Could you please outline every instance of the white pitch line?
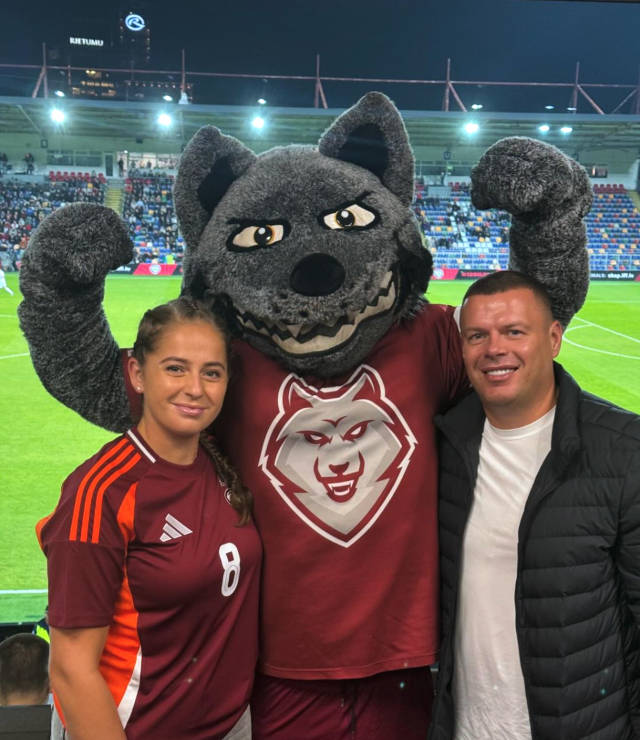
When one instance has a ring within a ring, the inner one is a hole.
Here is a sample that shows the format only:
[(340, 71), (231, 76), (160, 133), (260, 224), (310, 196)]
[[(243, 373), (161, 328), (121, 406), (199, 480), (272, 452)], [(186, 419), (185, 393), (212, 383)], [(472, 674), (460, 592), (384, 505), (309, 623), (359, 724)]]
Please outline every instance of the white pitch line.
[[(605, 331), (609, 332), (626, 339), (636, 342), (640, 344), (640, 339), (627, 335), (597, 324), (589, 321), (580, 317), (576, 317), (587, 325), (592, 326)], [(579, 326), (574, 328), (580, 328)]]
[(22, 590), (0, 590), (0, 595), (8, 595), (29, 594), (45, 594), (48, 592), (47, 589), (26, 589)]
[(15, 358), (20, 357), (25, 357), (29, 355), (29, 354), (30, 353), (26, 352), (24, 353), (14, 354), (2, 356), (0, 356), (0, 360)]
[(588, 321), (579, 317), (575, 317), (579, 320), (585, 322), (579, 326), (571, 326), (564, 332), (563, 341), (572, 346), (589, 351), (625, 359), (640, 360), (640, 356), (628, 355), (609, 351), (580, 344), (568, 338), (567, 334), (572, 331), (578, 330), (583, 328), (594, 327), (604, 331), (607, 331), (623, 338), (640, 343), (640, 340), (596, 324)]
[(15, 314), (0, 314), (0, 318), (12, 318), (16, 319), (18, 318), (17, 313)]

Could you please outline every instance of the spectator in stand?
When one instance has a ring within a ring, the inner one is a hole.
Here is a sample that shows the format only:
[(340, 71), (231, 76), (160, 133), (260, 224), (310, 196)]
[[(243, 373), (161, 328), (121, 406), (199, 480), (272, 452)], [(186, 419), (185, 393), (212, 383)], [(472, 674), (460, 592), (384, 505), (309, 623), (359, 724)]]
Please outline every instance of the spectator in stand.
[(145, 207), (144, 201), (139, 197), (135, 203), (134, 202), (133, 209), (135, 214), (137, 218), (142, 218), (144, 213)]
[[(133, 390), (143, 400), (140, 423), (107, 445), (66, 479), (56, 511), (37, 525), (40, 542), (48, 559), (52, 687), (73, 740), (93, 740), (97, 726), (103, 738), (141, 740), (149, 738), (222, 739), (233, 733), (234, 740), (250, 740), (251, 732), (248, 706), (257, 658), (259, 589), (261, 544), (251, 518), (251, 497), (205, 430), (220, 412), (228, 381), (229, 335), (223, 324), (199, 303), (181, 297), (145, 313), (127, 366)], [(91, 502), (93, 485), (101, 485), (100, 495)], [(77, 520), (76, 507), (84, 507), (84, 516)]]
[(28, 633), (19, 633), (9, 637), (0, 643), (0, 705), (7, 706), (21, 706), (46, 704), (49, 696), (49, 678), (48, 671), (49, 649), (48, 643), (39, 637)]
[(120, 157), (117, 163), (118, 165), (118, 171), (119, 175), (117, 175), (121, 178), (124, 177), (124, 160)]
[(29, 152), (25, 155), (24, 159), (26, 166), (26, 170), (27, 174), (33, 174), (34, 170), (34, 164), (35, 162), (33, 154)]

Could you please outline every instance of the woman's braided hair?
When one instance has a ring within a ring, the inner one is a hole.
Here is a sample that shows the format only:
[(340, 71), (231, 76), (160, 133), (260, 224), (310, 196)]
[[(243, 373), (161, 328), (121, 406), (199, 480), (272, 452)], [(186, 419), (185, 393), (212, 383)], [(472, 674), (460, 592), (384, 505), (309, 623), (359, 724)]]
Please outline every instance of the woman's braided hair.
[[(172, 324), (200, 321), (210, 324), (219, 332), (224, 341), (227, 357), (227, 368), (230, 364), (231, 350), (230, 332), (223, 317), (214, 313), (202, 302), (183, 296), (146, 311), (140, 322), (133, 350), (133, 355), (142, 367), (146, 354), (152, 352), (164, 330)], [(219, 448), (212, 434), (205, 430), (200, 435), (200, 443), (210, 456), (213, 461), (219, 476), (227, 485), (230, 504), (239, 515), (239, 527), (245, 524), (251, 519), (252, 505), (252, 494), (242, 483), (237, 473), (229, 461)]]

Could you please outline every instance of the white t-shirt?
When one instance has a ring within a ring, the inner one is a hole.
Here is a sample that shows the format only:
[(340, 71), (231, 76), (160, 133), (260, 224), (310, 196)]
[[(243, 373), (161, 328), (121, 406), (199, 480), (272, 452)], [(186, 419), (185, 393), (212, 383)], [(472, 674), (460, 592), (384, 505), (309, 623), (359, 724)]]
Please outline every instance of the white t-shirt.
[(483, 432), (474, 498), (464, 535), (457, 617), (454, 641), (455, 649), (453, 688), (455, 708), (455, 740), (532, 740), (515, 626), (515, 588), (518, 552), (518, 529), (531, 487), (541, 465), (550, 450), (555, 408), (533, 423), (514, 430), (497, 429), (486, 420)]

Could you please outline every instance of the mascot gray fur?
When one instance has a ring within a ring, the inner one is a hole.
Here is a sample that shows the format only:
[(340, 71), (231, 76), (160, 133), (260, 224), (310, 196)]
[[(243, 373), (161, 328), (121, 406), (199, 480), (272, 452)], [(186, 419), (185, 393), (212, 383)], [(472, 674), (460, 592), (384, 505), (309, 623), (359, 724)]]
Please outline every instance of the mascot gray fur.
[[(413, 157), (404, 125), (396, 108), (383, 94), (369, 93), (333, 123), (315, 147), (294, 146), (272, 149), (259, 156), (213, 127), (205, 127), (195, 135), (183, 153), (175, 185), (175, 206), (186, 245), (183, 292), (222, 308), (253, 355), (281, 369), (298, 383), (299, 404), (304, 405), (316, 387), (330, 388), (372, 364), (398, 326), (413, 327), (429, 307), (423, 297), (433, 267), (411, 207), (414, 180)], [(101, 307), (106, 273), (131, 259), (132, 246), (125, 226), (115, 212), (97, 205), (76, 204), (56, 210), (37, 228), (26, 251), (19, 279), (24, 300), (18, 311), (35, 368), (48, 391), (94, 424), (116, 431), (126, 430), (132, 422), (119, 351)], [(503, 208), (512, 214), (510, 266), (538, 278), (550, 291), (555, 317), (566, 325), (584, 301), (589, 281), (584, 223), (593, 196), (585, 170), (553, 147), (524, 137), (500, 140), (486, 152), (472, 174), (472, 200), (478, 208)], [(325, 619), (307, 619), (306, 611), (332, 599), (332, 593), (313, 599), (324, 580), (318, 577), (306, 598), (300, 590), (293, 614), (283, 607), (280, 622), (267, 618), (263, 639), (275, 631), (308, 624), (309, 631), (291, 650), (316, 649), (313, 659), (322, 662), (331, 638), (318, 632), (318, 624), (334, 624), (350, 590), (379, 567), (360, 556), (334, 568), (330, 583), (341, 599)], [(256, 498), (256, 520), (266, 545), (264, 598), (286, 601), (289, 592), (271, 586), (274, 553), (288, 537), (286, 531), (271, 532), (259, 509), (268, 498), (283, 509), (278, 525), (288, 516), (300, 524), (295, 506), (269, 477), (258, 472), (258, 454), (251, 464), (235, 461)], [(365, 541), (383, 537), (379, 523), (350, 546), (314, 526), (307, 534), (314, 539), (311, 550), (291, 550), (300, 579), (336, 555), (354, 557)], [(397, 667), (391, 659), (341, 671), (265, 670), (287, 678), (357, 678)], [(435, 449), (430, 430), (420, 455), (432, 459), (433, 483), (420, 483), (430, 502), (425, 516), (435, 519)], [(258, 435), (246, 402), (234, 424), (245, 425), (236, 435), (235, 446)], [(375, 632), (374, 617), (400, 601), (395, 594), (382, 595), (362, 626)], [(425, 649), (400, 661), (410, 667), (425, 665), (429, 658)], [(252, 392), (269, 380), (247, 363)], [(420, 526), (400, 539), (427, 538), (436, 530)], [(384, 402), (387, 424), (401, 404)], [(396, 614), (385, 619), (407, 633)], [(395, 491), (394, 487), (376, 513), (378, 517)], [(413, 362), (431, 364), (431, 354)], [(421, 519), (405, 511), (402, 520)], [(392, 546), (379, 539), (381, 553)], [(419, 567), (436, 570), (430, 560)], [(398, 421), (399, 437), (407, 430)]]

